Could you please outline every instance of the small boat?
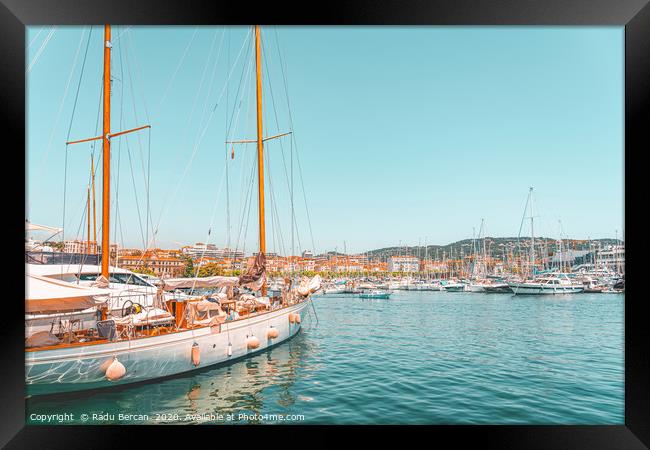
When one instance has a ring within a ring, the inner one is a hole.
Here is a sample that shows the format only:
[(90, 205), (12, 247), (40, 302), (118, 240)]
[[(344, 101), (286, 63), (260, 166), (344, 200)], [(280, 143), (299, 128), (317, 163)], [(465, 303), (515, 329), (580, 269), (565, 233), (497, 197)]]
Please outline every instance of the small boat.
[(364, 291), (359, 294), (360, 299), (361, 298), (374, 299), (389, 299), (390, 297), (390, 293), (385, 291), (377, 290), (367, 290), (369, 291)]
[(443, 284), (442, 285), (443, 289), (448, 292), (463, 292), (468, 290), (468, 285), (464, 283), (456, 281), (450, 281)]

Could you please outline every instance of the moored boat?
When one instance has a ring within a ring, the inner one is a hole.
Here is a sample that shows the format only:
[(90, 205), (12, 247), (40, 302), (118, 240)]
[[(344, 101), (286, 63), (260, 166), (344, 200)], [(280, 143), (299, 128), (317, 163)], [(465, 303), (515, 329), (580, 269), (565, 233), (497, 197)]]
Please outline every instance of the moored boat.
[(369, 290), (361, 292), (359, 295), (360, 298), (371, 299), (389, 299), (390, 297), (390, 293), (386, 291), (379, 290), (373, 289), (374, 290)]
[(573, 284), (570, 279), (566, 274), (555, 274), (519, 282), (512, 282), (508, 283), (510, 287), (515, 295), (529, 295), (552, 294), (566, 294), (579, 293), (585, 291), (582, 285)]
[[(101, 269), (88, 280), (93, 286), (81, 286), (62, 279), (50, 279), (27, 273), (26, 313), (45, 316), (84, 313), (90, 309), (95, 316), (94, 327), (80, 327), (76, 318), (68, 321), (67, 326), (58, 330), (44, 330), (29, 334), (25, 343), (25, 379), (28, 396), (86, 390), (152, 380), (234, 360), (282, 343), (299, 332), (304, 313), (313, 293), (320, 289), (320, 276), (275, 286), (281, 291), (267, 295), (264, 172), (263, 142), (289, 133), (265, 138), (262, 133), (262, 113), (261, 38), (259, 26), (254, 27), (255, 64), (257, 85), (257, 141), (258, 209), (259, 249), (250, 267), (239, 277), (223, 276), (165, 279), (157, 287), (144, 283), (156, 293), (143, 292), (147, 299), (142, 303), (126, 300), (120, 310), (108, 307), (106, 299), (111, 293), (111, 278), (119, 271), (109, 266), (110, 144), (111, 138), (150, 127), (147, 126), (115, 133), (110, 131), (111, 47), (111, 26), (106, 24), (104, 31), (103, 135), (97, 137), (68, 142), (73, 144), (97, 140), (102, 140), (103, 164), (102, 247)], [(186, 288), (214, 290), (206, 295), (185, 295), (177, 291)]]

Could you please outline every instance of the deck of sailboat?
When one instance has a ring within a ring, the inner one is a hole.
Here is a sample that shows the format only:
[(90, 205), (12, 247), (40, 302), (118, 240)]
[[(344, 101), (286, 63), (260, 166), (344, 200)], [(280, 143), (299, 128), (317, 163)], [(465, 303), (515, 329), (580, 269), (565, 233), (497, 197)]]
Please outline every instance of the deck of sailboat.
[[(161, 326), (146, 328), (140, 331), (143, 335), (127, 338), (117, 339), (113, 340), (101, 338), (83, 342), (78, 342), (62, 343), (54, 345), (30, 348), (24, 349), (28, 353), (69, 348), (84, 348), (82, 347), (104, 344), (112, 344), (122, 342), (130, 342), (162, 336), (170, 336), (188, 331), (195, 331), (211, 329), (217, 325), (201, 325), (192, 327), (185, 327), (169, 330), (165, 326)], [(242, 315), (238, 318), (230, 320), (218, 325), (220, 333), (222, 325), (227, 325), (227, 328), (236, 327), (244, 321), (256, 318), (260, 318), (265, 321), (267, 315), (285, 312), (299, 304), (305, 303), (309, 299), (305, 299), (290, 305), (281, 306), (281, 307), (260, 312), (255, 312)], [(157, 334), (152, 335), (153, 330), (158, 330)]]

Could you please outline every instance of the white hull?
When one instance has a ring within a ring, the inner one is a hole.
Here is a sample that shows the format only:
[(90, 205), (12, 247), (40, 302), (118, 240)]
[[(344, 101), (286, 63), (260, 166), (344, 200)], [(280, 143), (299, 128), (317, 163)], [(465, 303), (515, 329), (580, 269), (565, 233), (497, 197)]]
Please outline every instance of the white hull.
[[(145, 381), (178, 374), (201, 368), (234, 360), (263, 350), (288, 339), (297, 333), (302, 326), (298, 323), (289, 323), (289, 313), (299, 313), (308, 305), (306, 301), (289, 307), (245, 319), (223, 323), (220, 330), (208, 327), (150, 337), (93, 345), (86, 345), (47, 350), (26, 351), (26, 387), (28, 395), (38, 395), (94, 389)], [(101, 366), (111, 362), (115, 356), (126, 369), (125, 375), (117, 381), (108, 381)], [(200, 364), (196, 367), (192, 361), (192, 347), (194, 343), (199, 344)], [(259, 339), (260, 345), (255, 349), (248, 349), (247, 340), (252, 334)], [(277, 338), (267, 339), (268, 327), (274, 327), (279, 333)], [(231, 356), (227, 353), (231, 343)]]
[(485, 292), (485, 285), (479, 284), (472, 284), (468, 285), (468, 291), (477, 293), (484, 292)]
[(457, 285), (453, 285), (449, 284), (451, 285), (446, 285), (444, 286), (444, 290), (448, 292), (463, 292), (467, 290), (467, 286), (461, 284)]
[(535, 295), (558, 294), (566, 294), (579, 293), (583, 291), (583, 287), (576, 286), (556, 285), (556, 286), (533, 283), (508, 283), (515, 295)]

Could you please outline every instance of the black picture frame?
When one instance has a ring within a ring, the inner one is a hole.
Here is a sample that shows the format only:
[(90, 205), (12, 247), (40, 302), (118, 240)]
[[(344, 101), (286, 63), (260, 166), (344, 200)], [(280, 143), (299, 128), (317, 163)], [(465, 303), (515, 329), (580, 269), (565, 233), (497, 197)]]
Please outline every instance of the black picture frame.
[[(311, 5), (283, 6), (271, 1), (258, 5), (241, 2), (221, 3), (204, 1), (178, 2), (163, 0), (111, 1), (35, 0), (0, 0), (0, 121), (3, 130), (2, 147), (5, 160), (3, 182), (4, 226), (10, 233), (4, 243), (10, 257), (6, 259), (10, 287), (2, 303), (3, 321), (0, 331), (0, 407), (3, 411), (0, 427), (0, 444), (9, 448), (76, 448), (123, 447), (125, 442), (131, 442), (136, 430), (130, 427), (96, 426), (25, 426), (24, 379), (24, 322), (19, 318), (24, 312), (20, 296), (25, 293), (20, 266), (14, 262), (25, 250), (18, 235), (24, 235), (24, 203), (20, 187), (24, 187), (25, 161), (18, 149), (25, 148), (25, 26), (53, 24), (72, 25), (114, 23), (119, 24), (289, 24), (318, 25), (322, 24), (441, 25), (616, 25), (625, 27), (625, 211), (631, 215), (644, 209), (644, 174), (641, 156), (648, 143), (646, 130), (650, 125), (648, 114), (650, 101), (650, 7), (647, 0), (554, 0), (540, 1), (526, 0), (388, 1), (333, 1)], [(628, 275), (625, 304), (625, 426), (441, 426), (407, 427), (406, 432), (388, 427), (373, 427), (370, 433), (379, 437), (400, 436), (410, 442), (413, 431), (431, 436), (437, 442), (453, 442), (454, 446), (472, 441), (488, 447), (512, 448), (645, 448), (650, 445), (650, 366), (647, 316), (643, 310), (645, 300), (638, 278), (642, 266), (643, 234), (642, 221), (626, 220), (627, 268)], [(301, 435), (325, 445), (338, 444), (341, 439), (327, 430), (340, 427), (300, 426)], [(137, 434), (156, 441), (167, 441), (182, 431), (177, 427), (137, 427)], [(251, 433), (249, 427), (231, 427), (218, 433), (220, 446), (225, 444), (224, 437), (247, 440)], [(253, 427), (278, 437), (277, 445), (290, 445), (294, 431), (278, 427)], [(210, 427), (202, 427), (186, 445), (198, 445), (206, 437), (209, 443), (216, 436)], [(344, 427), (355, 431), (360, 427)]]

